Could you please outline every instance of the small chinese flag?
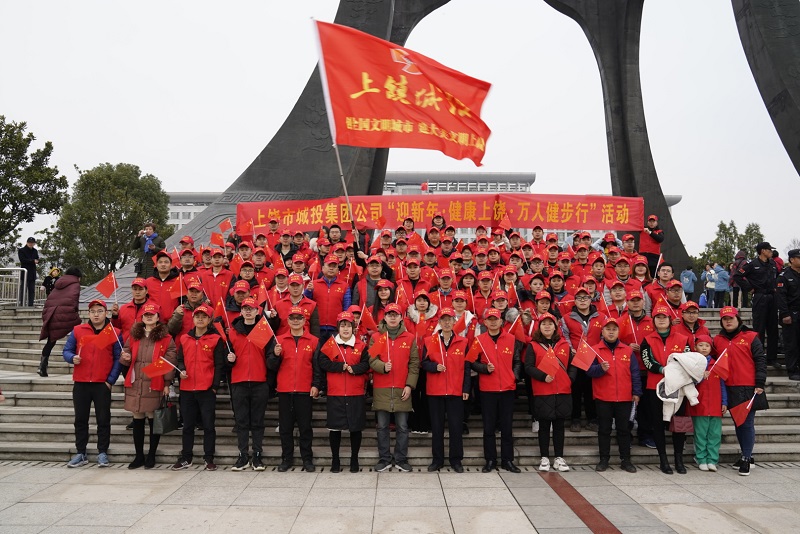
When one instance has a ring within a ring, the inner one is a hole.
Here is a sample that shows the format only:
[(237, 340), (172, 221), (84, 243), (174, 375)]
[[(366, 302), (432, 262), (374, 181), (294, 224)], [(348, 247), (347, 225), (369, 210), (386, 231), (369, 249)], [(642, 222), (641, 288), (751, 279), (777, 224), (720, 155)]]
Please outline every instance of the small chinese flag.
[(255, 345), (260, 349), (263, 349), (274, 336), (274, 332), (268, 323), (265, 317), (263, 317), (256, 325), (247, 337), (249, 341)]
[(624, 343), (629, 344), (629, 340), (634, 338), (633, 328), (630, 317), (628, 316), (620, 322), (619, 339), (623, 341)]
[(437, 333), (436, 335), (426, 338), (425, 342), (424, 342), (427, 354), (430, 356), (442, 356), (442, 344)]
[(177, 279), (175, 279), (169, 291), (170, 298), (174, 299), (178, 299), (182, 298), (186, 291), (184, 287), (183, 278), (181, 274)]
[(547, 354), (537, 363), (537, 367), (543, 372), (548, 375), (555, 377), (557, 372), (561, 369), (561, 367), (558, 362), (555, 355), (552, 350), (549, 350)]
[(229, 264), (229, 268), (234, 275), (239, 276), (240, 271), (242, 265), (244, 261), (240, 254), (235, 254)]
[(427, 245), (422, 238), (417, 232), (413, 231), (407, 238), (408, 245), (413, 245), (420, 246)]
[(567, 317), (572, 310), (575, 303), (574, 298), (569, 300), (563, 300), (555, 303), (562, 317)]
[(416, 338), (423, 338), (427, 332), (428, 326), (424, 313), (420, 313), (419, 320), (416, 326)]
[(461, 317), (457, 320), (453, 328), (453, 332), (459, 334), (463, 332), (467, 328), (466, 317), (466, 313), (462, 313)]
[(464, 247), (464, 244), (462, 239), (460, 239), (455, 247), (455, 248), (457, 251), (457, 252), (461, 253)]
[(105, 298), (109, 298), (115, 291), (119, 287), (116, 281), (114, 272), (110, 272), (107, 276), (102, 279), (96, 286), (97, 291), (102, 294)]
[(372, 331), (374, 332), (378, 330), (377, 324), (371, 314), (366, 308), (362, 308), (361, 319), (361, 323), (368, 331)]
[(263, 306), (263, 305), (268, 299), (268, 291), (265, 286), (263, 282), (258, 286), (258, 290), (255, 296), (256, 302), (259, 306)]
[(376, 357), (382, 355), (386, 349), (388, 345), (387, 338), (388, 340), (388, 333), (383, 334), (373, 334), (374, 343), (369, 347), (368, 351), (371, 357)]
[(103, 349), (109, 346), (118, 341), (118, 337), (114, 331), (113, 327), (110, 322), (102, 331), (91, 339), (91, 343), (92, 343), (99, 348)]
[[(218, 299), (214, 311), (215, 317), (224, 318), (226, 317), (226, 313), (224, 305), (221, 299)], [(230, 323), (226, 326), (230, 327)]]
[(753, 403), (755, 398), (755, 393), (750, 401), (745, 403), (744, 402), (740, 404), (730, 408), (729, 411), (737, 427), (743, 425), (749, 414), (752, 408)]
[(516, 340), (524, 343), (526, 342), (526, 338), (522, 322), (519, 315), (510, 328), (509, 331), (514, 336)]
[(309, 267), (308, 274), (311, 280), (313, 280), (317, 278), (320, 272), (320, 263), (318, 259), (315, 259), (314, 263)]
[(571, 363), (574, 366), (585, 371), (589, 368), (594, 361), (596, 356), (594, 352), (583, 337), (582, 338)]
[(176, 268), (180, 268), (180, 257), (178, 251), (176, 247), (174, 247), (174, 250), (172, 254), (170, 254), (170, 257), (172, 261), (172, 267), (178, 269)]
[(162, 358), (158, 358), (156, 361), (142, 368), (142, 370), (146, 375), (152, 379), (167, 374), (173, 367)]
[(221, 321), (214, 321), (213, 323), (216, 331), (217, 331), (225, 342), (227, 344), (228, 344), (228, 340), (224, 330), (224, 327)]
[(246, 236), (254, 234), (254, 227), (252, 219), (240, 223), (237, 223), (237, 233), (242, 236)]
[(497, 225), (498, 227), (503, 229), (504, 230), (510, 230), (512, 226), (508, 213), (505, 213), (503, 217), (499, 222)]
[(321, 352), (327, 356), (332, 360), (336, 360), (341, 357), (341, 353), (336, 343), (334, 336), (331, 336), (321, 349), (320, 348)]
[(473, 341), (467, 353), (466, 357), (466, 361), (472, 362), (476, 362), (482, 352), (483, 352), (482, 347), (479, 341), (476, 337)]
[[(212, 245), (216, 245), (220, 247), (224, 247), (225, 243), (223, 234), (214, 232), (211, 232), (210, 243)], [(228, 219), (228, 225), (230, 223)]]
[(730, 372), (729, 362), (729, 358), (727, 354), (727, 348), (716, 360), (712, 366), (709, 371), (713, 371), (723, 380), (728, 380)]
[[(222, 233), (232, 230), (233, 228), (230, 218), (227, 218), (219, 224), (219, 228)], [(214, 244), (213, 237), (214, 234), (212, 232), (212, 244)], [(221, 246), (225, 246), (223, 242)]]

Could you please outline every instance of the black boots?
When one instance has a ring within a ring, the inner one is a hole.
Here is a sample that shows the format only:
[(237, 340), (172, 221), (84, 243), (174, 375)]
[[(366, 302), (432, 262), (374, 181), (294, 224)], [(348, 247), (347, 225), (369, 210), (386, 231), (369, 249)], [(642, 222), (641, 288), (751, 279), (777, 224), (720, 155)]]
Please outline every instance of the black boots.
[(674, 473), (668, 461), (666, 453), (659, 453), (660, 465), (660, 469), (664, 474), (668, 474), (670, 475)]
[(686, 474), (687, 472), (683, 462), (682, 453), (682, 449), (680, 451), (676, 449), (674, 453), (675, 471), (679, 474)]
[(145, 463), (145, 458), (143, 450), (144, 446), (144, 429), (145, 419), (133, 419), (133, 438), (135, 450), (135, 459), (128, 465), (128, 469), (136, 469), (142, 467)]
[(37, 374), (41, 377), (48, 377), (47, 369), (49, 360), (49, 353), (47, 356), (43, 355), (40, 360), (40, 364), (37, 370)]
[(155, 435), (153, 432), (153, 423), (152, 418), (149, 422), (150, 436), (149, 450), (146, 457), (144, 465), (145, 469), (151, 469), (155, 467), (155, 459), (156, 453), (160, 440), (160, 435)]

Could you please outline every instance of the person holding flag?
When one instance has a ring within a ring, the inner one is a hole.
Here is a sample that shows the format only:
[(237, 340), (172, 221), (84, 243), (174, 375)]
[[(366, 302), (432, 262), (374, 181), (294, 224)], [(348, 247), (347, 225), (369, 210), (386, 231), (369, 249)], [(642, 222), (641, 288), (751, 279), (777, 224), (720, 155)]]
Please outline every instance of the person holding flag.
[(202, 284), (199, 279), (192, 279), (187, 281), (186, 295), (184, 297), (184, 302), (176, 307), (167, 323), (168, 330), (175, 340), (178, 340), (194, 326), (193, 323), (192, 312), (197, 308), (205, 303), (205, 297)]
[(294, 446), (293, 430), (296, 424), (299, 432), (299, 444), (304, 472), (315, 472), (312, 449), (313, 434), (312, 427), (312, 399), (318, 398), (321, 387), (321, 373), (317, 366), (318, 358), (319, 341), (317, 337), (309, 333), (305, 310), (299, 307), (293, 307), (288, 310), (287, 319), (290, 328), (286, 333), (277, 335), (275, 342), (267, 345), (267, 361), (268, 369), (277, 375), (277, 389), (282, 462), (278, 467), (279, 472), (286, 472), (293, 466)]
[[(650, 419), (653, 425), (653, 437), (659, 456), (661, 471), (666, 474), (673, 474), (666, 452), (665, 425), (663, 421), (662, 401), (656, 393), (657, 383), (664, 378), (664, 368), (667, 364), (667, 360), (670, 354), (678, 352), (690, 352), (688, 337), (680, 333), (672, 327), (673, 310), (667, 305), (662, 303), (654, 307), (652, 316), (655, 332), (645, 336), (641, 343), (641, 358), (648, 371), (645, 393), (646, 404), (650, 411)], [(687, 474), (683, 461), (683, 452), (686, 434), (682, 432), (672, 432), (675, 465), (676, 471), (680, 474)]]
[[(373, 374), (373, 409), (376, 415), (379, 460), (374, 469), (377, 473), (391, 469), (393, 464), (402, 472), (412, 471), (408, 459), (408, 439), (409, 435), (408, 416), (412, 409), (411, 392), (416, 387), (419, 375), (420, 361), (415, 335), (408, 331), (402, 319), (402, 310), (398, 304), (393, 303), (386, 305), (384, 317), (377, 326), (378, 330), (371, 338), (369, 348), (370, 357), (369, 361)], [(390, 432), (389, 427), (391, 414), (394, 414), (396, 429), (396, 442), (393, 456), (390, 447)]]
[(572, 415), (572, 385), (578, 369), (570, 365), (572, 358), (570, 346), (561, 336), (557, 327), (557, 319), (548, 312), (539, 317), (532, 341), (528, 346), (525, 358), (525, 373), (531, 377), (531, 390), (533, 397), (533, 415), (539, 423), (538, 438), (541, 457), (539, 471), (549, 471), (551, 467), (549, 459), (550, 445), (550, 430), (552, 426), (555, 459), (552, 465), (553, 469), (560, 472), (570, 471), (564, 459), (565, 420)]
[(463, 473), (463, 444), (462, 429), (465, 422), (465, 408), (471, 391), (471, 367), (466, 360), (469, 344), (467, 338), (457, 335), (453, 328), (456, 321), (456, 311), (451, 308), (443, 308), (439, 314), (439, 328), (434, 337), (426, 338), (421, 366), (429, 376), (426, 385), (432, 431), (432, 462), (428, 467), (429, 472), (438, 471), (444, 464), (444, 423), (447, 416), (449, 435), (449, 448), (448, 457), (451, 468), (457, 473)]
[(331, 254), (325, 258), (322, 269), (322, 276), (309, 282), (304, 294), (308, 298), (316, 302), (316, 309), (319, 315), (320, 332), (319, 336), (320, 342), (324, 343), (338, 331), (337, 316), (346, 310), (351, 304), (351, 290), (344, 277), (339, 277), (339, 261), (337, 256)]
[(141, 322), (142, 311), (145, 304), (155, 302), (148, 296), (147, 281), (143, 278), (136, 277), (131, 283), (131, 288), (132, 300), (120, 306), (116, 301), (111, 308), (112, 313), (111, 320), (114, 327), (119, 328), (122, 332), (124, 341), (127, 341), (134, 323)]
[(593, 393), (597, 407), (599, 430), (598, 428), (599, 462), (596, 467), (596, 471), (601, 472), (608, 470), (610, 457), (612, 421), (616, 429), (618, 446), (621, 461), (621, 467), (625, 472), (636, 473), (636, 468), (631, 461), (631, 436), (629, 424), (633, 404), (638, 404), (642, 391), (638, 362), (631, 348), (619, 341), (619, 321), (615, 318), (609, 317), (604, 320), (601, 342), (591, 348), (596, 357), (586, 373), (593, 381)]
[(699, 318), (699, 308), (698, 304), (692, 301), (687, 301), (680, 306), (680, 315), (681, 323), (675, 326), (676, 331), (687, 336), (691, 350), (696, 352), (696, 340), (698, 336), (710, 336), (709, 330), (705, 325), (705, 320)]
[(495, 430), (499, 426), (501, 434), (501, 468), (517, 474), (521, 471), (514, 463), (513, 442), (513, 412), (517, 381), (522, 372), (521, 354), (524, 349), (524, 344), (516, 340), (513, 334), (502, 331), (502, 315), (499, 309), (489, 308), (485, 313), (486, 332), (476, 337), (468, 354), (472, 369), (479, 373), (479, 386), (481, 394), (483, 426), (483, 441), (485, 464), (481, 472), (488, 473), (497, 469), (497, 452)]
[(192, 465), (195, 427), (200, 418), (204, 434), (203, 443), (205, 470), (214, 471), (218, 468), (214, 463), (216, 433), (215, 424), (216, 392), (219, 388), (221, 377), (230, 351), (222, 337), (216, 330), (210, 327), (214, 312), (208, 305), (201, 305), (192, 312), (194, 327), (179, 340), (177, 354), (177, 366), (180, 372), (180, 410), (184, 420), (181, 455), (173, 466), (172, 470), (188, 469)]
[(121, 332), (112, 326), (107, 316), (107, 304), (101, 300), (94, 300), (89, 303), (89, 318), (87, 322), (74, 327), (68, 337), (63, 350), (63, 357), (66, 362), (73, 365), (73, 390), (72, 394), (75, 413), (74, 425), (76, 453), (67, 465), (72, 468), (80, 467), (88, 463), (86, 451), (89, 437), (89, 423), (90, 411), (93, 404), (97, 426), (97, 461), (99, 467), (109, 467), (108, 451), (110, 440), (111, 414), (111, 390), (121, 371), (119, 360), (122, 348), (122, 339)]
[[(169, 394), (169, 383), (172, 379), (176, 360), (176, 346), (165, 325), (159, 321), (159, 306), (154, 303), (147, 303), (142, 308), (141, 320), (133, 325), (120, 357), (120, 364), (129, 368), (125, 376), (125, 397), (124, 408), (133, 414), (133, 439), (135, 451), (134, 460), (128, 465), (128, 469), (136, 469), (144, 466), (146, 470), (155, 467), (156, 452), (160, 439), (160, 435), (153, 434), (153, 412), (160, 407), (162, 397)], [(149, 418), (149, 449), (146, 457), (144, 454), (145, 418)], [(147, 366), (159, 368), (156, 373), (148, 372)]]
[(229, 293), (229, 290), (236, 280), (235, 275), (228, 269), (224, 266), (225, 258), (223, 250), (219, 248), (215, 248), (211, 250), (212, 267), (201, 272), (201, 281), (208, 300), (214, 307), (219, 300), (225, 301)]
[(735, 423), (737, 440), (741, 449), (742, 456), (734, 465), (742, 476), (748, 476), (750, 472), (750, 465), (754, 463), (752, 454), (755, 442), (755, 432), (754, 417), (756, 411), (768, 409), (768, 402), (764, 390), (767, 374), (767, 363), (763, 345), (756, 332), (743, 324), (736, 308), (726, 305), (720, 311), (722, 331), (713, 338), (713, 348), (720, 361), (728, 359), (729, 376), (725, 382), (728, 406)]
[(263, 460), (263, 448), (264, 422), (269, 393), (267, 381), (267, 353), (270, 340), (265, 343), (251, 335), (256, 328), (259, 317), (259, 310), (254, 298), (249, 297), (244, 299), (241, 305), (241, 315), (233, 320), (228, 333), (230, 346), (227, 361), (232, 367), (230, 374), (230, 388), (239, 456), (231, 471), (244, 471), (251, 465), (248, 453), (248, 438), (252, 438), (252, 466), (254, 471), (263, 471), (265, 467)]
[(331, 472), (336, 473), (341, 472), (340, 451), (342, 431), (349, 431), (351, 444), (350, 472), (354, 473), (360, 470), (358, 456), (362, 439), (362, 432), (366, 424), (365, 397), (365, 389), (367, 374), (370, 368), (367, 346), (355, 337), (355, 320), (351, 312), (341, 312), (336, 318), (338, 333), (330, 337), (320, 350), (319, 365), (321, 371), (327, 374), (327, 425), (332, 456)]
[(719, 362), (728, 357), (724, 352), (720, 359), (715, 359), (711, 356), (712, 346), (712, 338), (706, 334), (701, 334), (696, 337), (695, 342), (696, 351), (707, 358), (707, 369), (704, 374), (704, 379), (696, 385), (698, 392), (698, 405), (686, 407), (686, 414), (693, 417), (695, 460), (701, 471), (717, 471), (717, 467), (722, 436), (722, 417), (727, 411), (727, 393), (725, 385), (725, 378), (728, 374), (727, 362)]

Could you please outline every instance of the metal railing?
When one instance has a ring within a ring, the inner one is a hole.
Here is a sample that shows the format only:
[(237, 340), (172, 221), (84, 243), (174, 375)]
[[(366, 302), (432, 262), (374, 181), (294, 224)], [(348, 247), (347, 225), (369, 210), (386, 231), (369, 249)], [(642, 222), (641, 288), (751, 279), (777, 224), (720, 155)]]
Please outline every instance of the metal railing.
[[(27, 288), (27, 270), (23, 268), (13, 267), (4, 267), (0, 269), (0, 305), (23, 305), (27, 306), (28, 299)], [(34, 306), (43, 306), (46, 299), (46, 292), (44, 288), (41, 284), (41, 280), (37, 279), (35, 285)]]

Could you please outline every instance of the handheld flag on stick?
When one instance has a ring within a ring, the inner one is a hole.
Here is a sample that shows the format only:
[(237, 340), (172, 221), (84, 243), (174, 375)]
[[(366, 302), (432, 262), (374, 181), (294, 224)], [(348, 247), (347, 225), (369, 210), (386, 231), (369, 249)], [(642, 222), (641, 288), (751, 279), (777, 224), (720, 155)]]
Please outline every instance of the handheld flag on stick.
[(274, 332), (268, 323), (265, 317), (262, 317), (247, 337), (249, 341), (255, 345), (260, 349), (263, 349), (274, 336)]
[(574, 366), (585, 371), (589, 368), (594, 361), (595, 358), (595, 354), (584, 338), (581, 338), (579, 345), (571, 363)]
[(709, 372), (715, 371), (718, 376), (723, 380), (727, 380), (729, 376), (730, 371), (729, 364), (729, 358), (727, 355), (727, 349), (725, 349), (721, 355), (717, 358), (715, 362), (709, 370)]
[(118, 286), (115, 276), (114, 272), (110, 272), (107, 276), (102, 279), (96, 286), (97, 291), (101, 293), (105, 298), (109, 298), (113, 294), (114, 294)]
[[(219, 228), (222, 233), (229, 231), (233, 229), (233, 226), (231, 221), (229, 217), (223, 221), (219, 223)], [(214, 234), (212, 232), (212, 239)], [(224, 246), (224, 242), (223, 244), (220, 246)], [(212, 240), (212, 244), (214, 243), (213, 240)]]
[(729, 411), (737, 427), (743, 425), (747, 418), (751, 410), (756, 395), (755, 392), (753, 396), (748, 403), (744, 403), (744, 402), (729, 409)]
[(179, 371), (177, 367), (165, 359), (160, 357), (154, 362), (142, 368), (142, 370), (146, 375), (152, 379), (166, 374), (172, 369)]
[(225, 243), (223, 234), (214, 232), (212, 232), (211, 235), (210, 240), (210, 244), (212, 245), (216, 245), (220, 247), (224, 247)]
[(561, 368), (551, 348), (547, 353), (541, 360), (537, 362), (537, 366), (541, 371), (550, 376), (555, 377), (557, 373)]

